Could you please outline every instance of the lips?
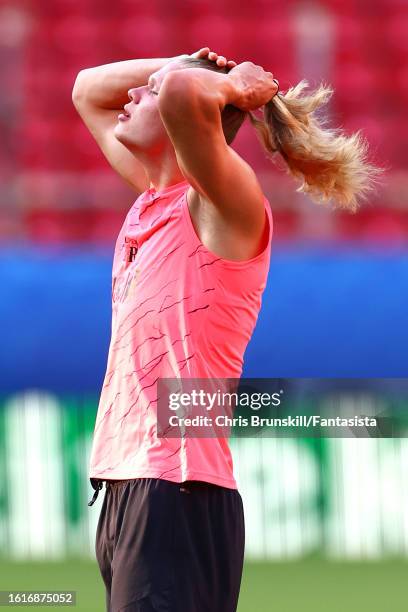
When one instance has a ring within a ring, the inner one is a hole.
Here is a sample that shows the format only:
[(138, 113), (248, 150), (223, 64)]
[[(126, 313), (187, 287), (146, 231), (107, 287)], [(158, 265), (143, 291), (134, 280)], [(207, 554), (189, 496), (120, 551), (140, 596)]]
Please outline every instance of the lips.
[(118, 120), (123, 121), (124, 121), (128, 120), (131, 116), (130, 112), (129, 112), (128, 108), (124, 107), (124, 112), (120, 114), (119, 113)]

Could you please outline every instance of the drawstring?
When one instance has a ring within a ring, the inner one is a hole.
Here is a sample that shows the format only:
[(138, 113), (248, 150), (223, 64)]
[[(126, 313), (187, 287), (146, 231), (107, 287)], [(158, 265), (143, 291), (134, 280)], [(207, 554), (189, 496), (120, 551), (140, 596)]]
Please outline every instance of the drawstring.
[(92, 486), (95, 490), (92, 499), (88, 502), (88, 506), (92, 506), (96, 500), (99, 494), (99, 492), (103, 487), (103, 481), (94, 479), (91, 478), (90, 481)]

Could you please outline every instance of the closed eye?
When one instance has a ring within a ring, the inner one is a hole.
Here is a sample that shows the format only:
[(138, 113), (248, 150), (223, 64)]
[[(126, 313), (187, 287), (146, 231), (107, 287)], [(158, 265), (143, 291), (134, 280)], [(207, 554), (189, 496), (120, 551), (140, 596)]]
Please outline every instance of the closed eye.
[(154, 90), (149, 90), (149, 93), (154, 95), (158, 95), (158, 92), (152, 91)]

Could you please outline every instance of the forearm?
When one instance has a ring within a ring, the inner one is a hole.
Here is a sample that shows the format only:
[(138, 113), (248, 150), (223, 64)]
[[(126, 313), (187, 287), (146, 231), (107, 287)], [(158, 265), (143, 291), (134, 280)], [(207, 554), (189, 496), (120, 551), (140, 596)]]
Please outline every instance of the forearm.
[(129, 101), (128, 90), (135, 87), (146, 85), (150, 75), (175, 58), (152, 58), (150, 59), (138, 59), (122, 61), (85, 69), (79, 72), (75, 82), (72, 94), (73, 99), (79, 101), (83, 99), (95, 106), (108, 109), (120, 109)]
[(220, 111), (228, 104), (234, 105), (238, 107), (242, 98), (243, 92), (237, 85), (235, 81), (228, 73), (226, 74), (199, 68), (191, 68), (184, 70), (178, 70), (169, 72), (165, 77), (161, 86), (159, 96), (159, 107), (163, 108), (170, 105), (175, 111), (177, 106), (182, 107), (200, 104), (207, 102), (218, 106)]

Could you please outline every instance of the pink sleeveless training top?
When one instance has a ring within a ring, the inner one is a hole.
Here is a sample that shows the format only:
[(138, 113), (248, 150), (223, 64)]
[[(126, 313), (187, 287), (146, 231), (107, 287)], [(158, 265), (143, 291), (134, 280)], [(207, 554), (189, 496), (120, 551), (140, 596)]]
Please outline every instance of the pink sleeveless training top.
[(114, 255), (112, 281), (112, 330), (106, 374), (100, 398), (94, 433), (90, 462), (89, 478), (112, 479), (127, 479), (143, 477), (161, 478), (172, 481), (200, 480), (230, 488), (236, 488), (231, 455), (227, 438), (194, 438), (170, 439), (157, 437), (157, 379), (164, 378), (237, 378), (241, 376), (244, 352), (255, 326), (268, 273), (273, 225), (269, 201), (264, 197), (265, 209), (269, 222), (268, 244), (261, 254), (245, 262), (225, 260), (210, 252), (200, 241), (193, 227), (187, 203), (188, 182), (184, 181), (157, 191), (152, 187), (141, 194), (129, 211), (118, 237)]

